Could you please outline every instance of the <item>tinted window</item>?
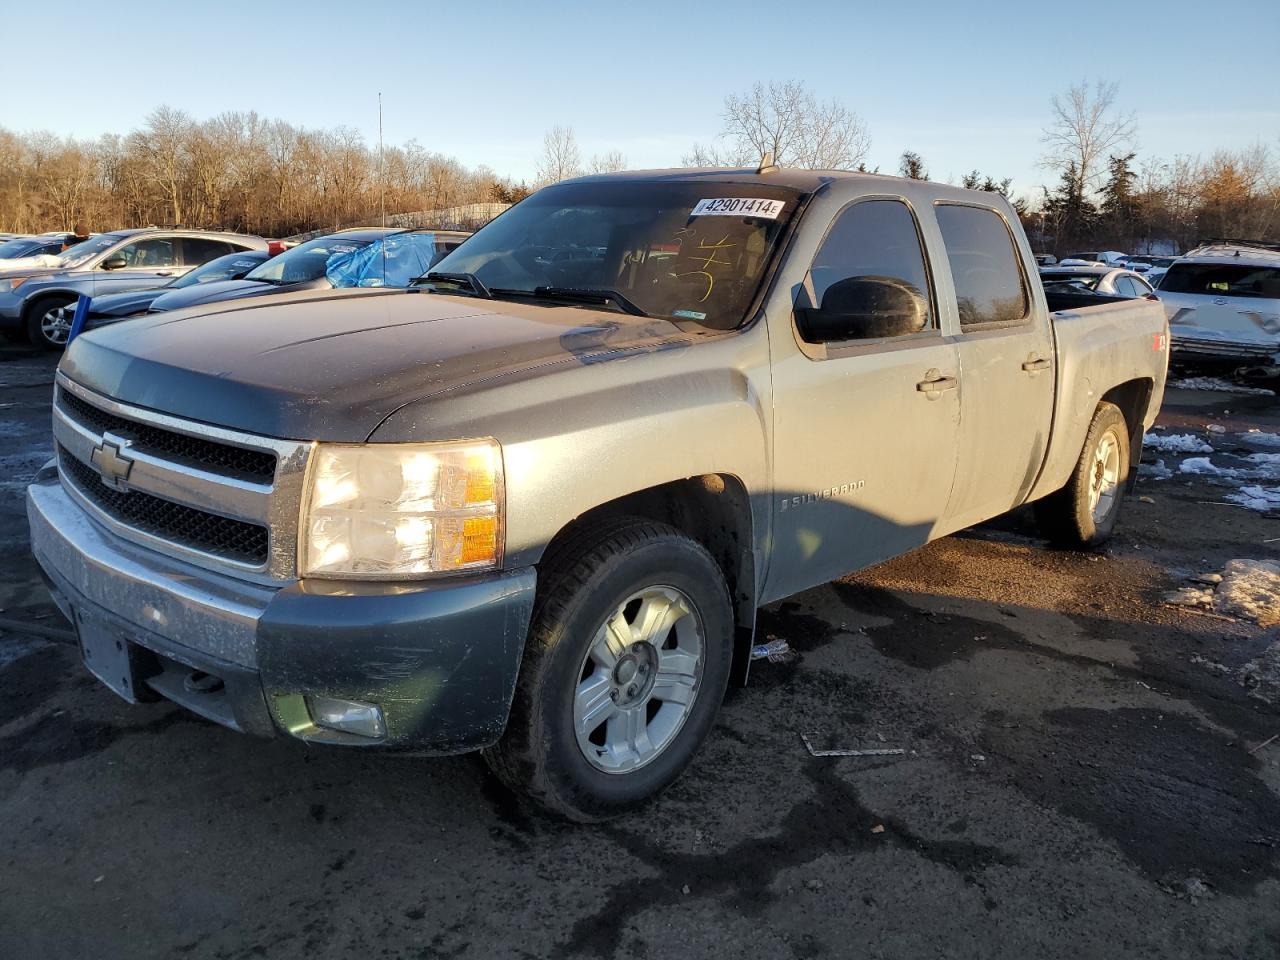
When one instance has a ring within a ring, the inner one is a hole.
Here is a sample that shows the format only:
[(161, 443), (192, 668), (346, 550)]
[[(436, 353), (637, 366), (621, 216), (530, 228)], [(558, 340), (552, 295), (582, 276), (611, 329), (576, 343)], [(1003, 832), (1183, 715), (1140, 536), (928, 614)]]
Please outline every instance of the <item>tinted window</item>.
[(1268, 267), (1253, 265), (1220, 264), (1179, 262), (1172, 265), (1161, 281), (1160, 289), (1169, 292), (1205, 295), (1280, 299), (1280, 267)]
[(130, 243), (112, 255), (124, 257), (129, 268), (138, 269), (148, 269), (175, 266), (177, 262), (176, 244), (173, 239), (154, 238)]
[(235, 249), (226, 243), (209, 239), (188, 237), (183, 239), (184, 263), (189, 266), (202, 264), (232, 252)]
[(1139, 295), (1131, 279), (1125, 275), (1116, 279), (1115, 286), (1117, 291), (1120, 296), (1129, 297), (1135, 297)]
[(962, 326), (992, 323), (1007, 323), (1021, 321), (1028, 313), (1028, 300), (1012, 237), (1004, 219), (994, 211), (982, 208), (944, 204), (936, 207), (938, 222), (948, 256), (956, 292), (959, 315)]
[(930, 325), (931, 317), (928, 276), (915, 219), (909, 208), (902, 202), (890, 200), (872, 200), (854, 204), (839, 215), (815, 257), (811, 273), (815, 302), (821, 307), (828, 289), (838, 281), (857, 278), (889, 278), (903, 283), (921, 299), (924, 310), (922, 330)]

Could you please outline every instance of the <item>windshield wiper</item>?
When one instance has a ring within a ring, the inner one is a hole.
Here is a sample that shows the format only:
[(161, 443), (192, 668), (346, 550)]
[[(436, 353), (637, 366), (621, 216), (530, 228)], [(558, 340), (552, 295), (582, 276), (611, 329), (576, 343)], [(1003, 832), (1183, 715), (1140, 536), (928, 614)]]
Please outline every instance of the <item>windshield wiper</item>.
[(476, 296), (486, 299), (493, 299), (493, 294), (489, 289), (475, 274), (466, 272), (440, 272), (432, 271), (416, 279), (411, 284), (415, 286), (425, 283), (433, 283), (438, 282), (460, 284), (464, 284), (469, 287)]
[(532, 297), (605, 304), (612, 303), (624, 312), (633, 316), (648, 317), (647, 313), (624, 295), (611, 289), (550, 286), (537, 286), (531, 292)]

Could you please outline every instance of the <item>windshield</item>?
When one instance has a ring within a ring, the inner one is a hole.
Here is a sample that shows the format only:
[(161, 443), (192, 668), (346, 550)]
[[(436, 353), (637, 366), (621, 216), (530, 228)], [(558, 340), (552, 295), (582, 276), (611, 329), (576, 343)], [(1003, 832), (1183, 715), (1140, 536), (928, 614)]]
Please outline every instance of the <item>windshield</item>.
[(72, 267), (82, 265), (98, 254), (118, 243), (125, 238), (119, 235), (105, 234), (98, 237), (89, 239), (70, 248), (62, 254), (60, 261), (62, 267)]
[(1280, 267), (1206, 263), (1174, 263), (1160, 282), (1160, 289), (1167, 292), (1216, 296), (1280, 299)]
[(14, 259), (26, 256), (29, 251), (36, 250), (42, 245), (41, 241), (19, 238), (0, 243), (0, 259)]
[(504, 213), (435, 265), (436, 272), (472, 274), (495, 293), (513, 292), (530, 293), (541, 287), (616, 291), (651, 316), (692, 320), (726, 330), (741, 324), (773, 257), (779, 237), (801, 195), (794, 190), (757, 184), (609, 181), (548, 187)]
[(168, 285), (172, 288), (184, 288), (199, 284), (217, 281), (238, 279), (262, 263), (265, 255), (257, 255), (250, 253), (236, 253), (214, 259), (192, 270)]
[(282, 253), (249, 272), (245, 279), (277, 284), (288, 284), (314, 280), (324, 277), (332, 258), (345, 256), (367, 245), (370, 241), (334, 235), (314, 239)]

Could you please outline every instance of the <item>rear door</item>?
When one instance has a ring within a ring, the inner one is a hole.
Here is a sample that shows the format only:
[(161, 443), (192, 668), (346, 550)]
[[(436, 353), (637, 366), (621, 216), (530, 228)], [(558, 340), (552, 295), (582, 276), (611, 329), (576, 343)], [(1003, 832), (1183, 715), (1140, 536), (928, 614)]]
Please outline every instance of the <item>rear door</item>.
[(957, 348), (942, 332), (919, 224), (912, 208), (901, 197), (870, 197), (852, 202), (837, 213), (814, 258), (799, 297), (801, 303), (829, 307), (823, 296), (841, 280), (863, 280), (902, 285), (920, 298), (923, 314), (916, 329), (883, 336), (875, 329), (836, 342), (806, 343), (801, 328), (782, 329), (773, 360), (774, 416), (774, 531), (766, 594), (771, 597), (784, 596), (922, 545), (932, 536), (946, 506), (955, 469), (960, 415)]
[(1012, 228), (1000, 209), (963, 203), (938, 202), (934, 208), (956, 297), (961, 394), (958, 465), (947, 511), (949, 529), (958, 529), (1005, 512), (1024, 501), (1040, 469), (1049, 442), (1055, 385), (1055, 352), (1045, 310), (1037, 307)]

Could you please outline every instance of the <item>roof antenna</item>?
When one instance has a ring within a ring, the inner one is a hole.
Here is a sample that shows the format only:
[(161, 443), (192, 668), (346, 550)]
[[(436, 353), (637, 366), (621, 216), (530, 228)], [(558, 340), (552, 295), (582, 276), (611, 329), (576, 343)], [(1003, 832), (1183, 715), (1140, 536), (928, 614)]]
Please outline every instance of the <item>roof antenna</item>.
[(774, 159), (774, 154), (770, 151), (766, 151), (762, 156), (760, 164), (756, 170), (756, 174), (761, 175), (776, 172), (779, 168)]

